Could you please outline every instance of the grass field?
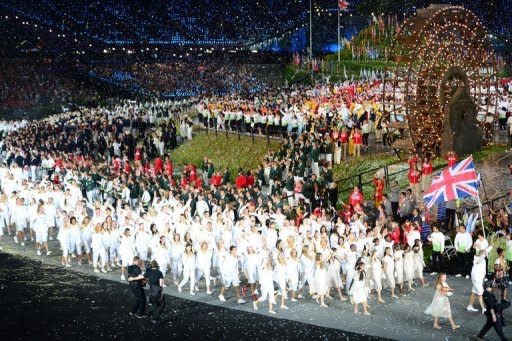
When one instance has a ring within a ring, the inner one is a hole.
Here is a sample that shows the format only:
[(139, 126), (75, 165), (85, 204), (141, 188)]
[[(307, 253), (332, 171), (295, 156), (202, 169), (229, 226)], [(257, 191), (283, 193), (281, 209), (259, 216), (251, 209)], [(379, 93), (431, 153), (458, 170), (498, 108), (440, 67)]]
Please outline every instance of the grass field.
[(254, 170), (261, 163), (265, 155), (269, 149), (278, 150), (281, 141), (270, 139), (270, 144), (267, 144), (267, 140), (263, 138), (255, 138), (254, 144), (251, 137), (241, 136), (239, 141), (238, 136), (230, 134), (226, 137), (226, 134), (220, 134), (216, 137), (213, 133), (207, 134), (201, 131), (190, 141), (188, 141), (181, 145), (175, 150), (171, 152), (171, 158), (176, 165), (181, 166), (188, 163), (192, 163), (199, 167), (202, 163), (205, 156), (212, 160), (216, 170), (222, 171), (226, 166), (230, 170), (232, 181), (238, 173), (239, 168), (246, 170)]

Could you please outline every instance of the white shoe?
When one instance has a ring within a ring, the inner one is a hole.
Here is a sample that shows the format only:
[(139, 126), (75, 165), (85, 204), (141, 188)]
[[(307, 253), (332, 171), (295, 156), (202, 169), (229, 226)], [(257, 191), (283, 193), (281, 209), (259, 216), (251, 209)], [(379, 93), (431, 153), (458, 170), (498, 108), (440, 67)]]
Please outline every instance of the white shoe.
[(237, 300), (238, 305), (239, 304), (243, 304), (247, 302), (246, 301), (240, 298), (240, 299)]
[(95, 273), (99, 273), (100, 272), (96, 267), (94, 270)]
[(471, 277), (468, 275), (466, 275), (465, 278), (468, 279)]
[(191, 291), (193, 292), (190, 292), (190, 295), (195, 296), (195, 292)]
[(482, 314), (485, 314), (486, 310), (485, 308), (482, 308)]
[(213, 294), (213, 291), (207, 291), (206, 293), (209, 295)]
[(120, 279), (123, 281), (127, 280), (126, 279), (124, 275), (121, 275)]
[(49, 256), (51, 255), (52, 251), (47, 251), (46, 255)]
[(179, 284), (178, 286), (178, 290), (181, 294), (182, 290), (182, 288)]
[(17, 244), (18, 243), (18, 239), (17, 236), (13, 236), (15, 237), (13, 238), (15, 243)]
[(288, 310), (290, 308), (285, 305), (281, 305), (280, 308), (284, 310)]
[(454, 277), (459, 278), (463, 276), (460, 274), (458, 274)]
[(71, 254), (71, 258), (76, 258), (76, 256), (73, 252), (73, 254)]
[(37, 255), (40, 256), (41, 256), (41, 251), (39, 250), (37, 250)]
[(107, 272), (103, 267), (101, 270), (102, 273), (106, 273)]
[(21, 246), (25, 246), (25, 244), (22, 240), (21, 245)]
[(71, 264), (66, 264), (65, 267), (71, 267)]
[(294, 298), (291, 298), (291, 302), (297, 302), (298, 300)]
[(225, 302), (226, 302), (226, 300), (224, 296), (225, 295), (219, 295), (218, 297), (220, 301)]
[(468, 309), (466, 310), (472, 312), (476, 312), (479, 311), (472, 306), (472, 305), (468, 305), (466, 309)]
[(431, 272), (430, 275), (433, 275), (431, 276), (436, 275), (439, 273), (435, 272)]
[(253, 308), (254, 310), (258, 310), (257, 304), (256, 301), (253, 301)]

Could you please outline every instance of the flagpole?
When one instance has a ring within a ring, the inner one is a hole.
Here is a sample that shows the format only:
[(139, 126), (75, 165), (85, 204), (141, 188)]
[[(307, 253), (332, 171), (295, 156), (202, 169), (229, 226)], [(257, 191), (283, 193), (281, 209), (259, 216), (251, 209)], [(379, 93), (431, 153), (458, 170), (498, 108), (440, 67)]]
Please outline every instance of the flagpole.
[(477, 198), (477, 202), (479, 209), (480, 216), (481, 220), (481, 224), (484, 238), (486, 239), (486, 234), (484, 224), (484, 220), (482, 210), (482, 206), (481, 201), (479, 197), (479, 193), (478, 192)]
[(311, 66), (311, 77), (313, 81), (313, 72), (314, 74), (313, 67), (313, 63), (312, 65), (313, 57), (313, 47), (312, 28), (312, 1), (314, 0), (310, 0), (309, 3), (309, 54)]
[(340, 29), (340, 7), (338, 4), (338, 19), (337, 23), (338, 27), (337, 26), (338, 42), (338, 63), (340, 62), (341, 58), (341, 46)]

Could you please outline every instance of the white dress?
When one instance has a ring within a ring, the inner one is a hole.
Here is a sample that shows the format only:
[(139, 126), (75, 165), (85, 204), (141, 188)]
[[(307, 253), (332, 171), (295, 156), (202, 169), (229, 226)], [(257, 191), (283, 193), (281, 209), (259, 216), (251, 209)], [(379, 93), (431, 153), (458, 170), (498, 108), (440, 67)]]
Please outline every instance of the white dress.
[(288, 288), (295, 291), (298, 289), (299, 279), (299, 261), (291, 258), (290, 257), (287, 261), (287, 268), (286, 272), (287, 276)]
[(404, 255), (403, 259), (404, 275), (404, 280), (409, 282), (413, 280), (414, 276), (414, 260), (412, 252), (405, 252)]
[(354, 277), (354, 281), (353, 285), (351, 289), (352, 295), (353, 300), (355, 304), (365, 303), (367, 301), (368, 293), (368, 289), (366, 285), (366, 273), (364, 272), (360, 273), (356, 272)]
[[(441, 288), (436, 288), (436, 289), (431, 305), (426, 309), (425, 314), (431, 315), (434, 317), (440, 317), (447, 318), (451, 316), (451, 310), (449, 301), (448, 296), (444, 295), (439, 292)], [(439, 285), (442, 287), (447, 287), (447, 283), (443, 283)]]
[(383, 275), (382, 266), (380, 259), (374, 259), (371, 266), (372, 270), (373, 289), (377, 290), (382, 290), (382, 279)]
[(386, 255), (383, 259), (383, 260), (385, 271), (384, 275), (388, 286), (390, 288), (394, 288), (395, 286), (395, 275), (394, 277), (395, 270), (394, 265), (395, 267), (395, 263), (392, 257), (388, 255)]
[(404, 279), (404, 269), (403, 250), (396, 250), (394, 254), (395, 266), (395, 270), (396, 284), (402, 284)]
[(328, 272), (325, 266), (321, 266), (316, 265), (315, 270), (313, 282), (313, 292), (315, 292), (319, 295), (325, 295), (327, 294), (329, 289), (328, 280)]
[(342, 286), (341, 271), (341, 265), (339, 261), (335, 258), (328, 264), (329, 286), (332, 287), (337, 288), (341, 288)]

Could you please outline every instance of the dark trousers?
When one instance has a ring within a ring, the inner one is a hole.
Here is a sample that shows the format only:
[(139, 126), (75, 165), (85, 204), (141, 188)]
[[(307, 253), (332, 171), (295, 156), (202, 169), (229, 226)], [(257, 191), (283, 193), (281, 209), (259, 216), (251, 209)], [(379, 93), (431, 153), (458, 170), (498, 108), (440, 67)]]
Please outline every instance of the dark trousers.
[(470, 272), (469, 267), (470, 267), (471, 253), (469, 252), (463, 253), (457, 252), (457, 273), (459, 273), (463, 276), (469, 275)]
[(395, 221), (398, 220), (398, 215), (399, 203), (397, 202), (391, 202), (391, 206), (392, 210), (393, 218)]
[(488, 331), (492, 328), (494, 328), (496, 332), (502, 341), (506, 341), (507, 339), (504, 334), (503, 332), (501, 319), (497, 316), (496, 317), (496, 322), (493, 322), (492, 317), (493, 316), (487, 315), (486, 314), (487, 319), (486, 323), (479, 333), (478, 336), (479, 338), (483, 338)]
[(443, 271), (442, 266), (442, 256), (441, 252), (437, 252), (433, 251), (432, 254), (432, 270), (436, 272), (441, 272)]
[(130, 286), (135, 298), (135, 301), (131, 312), (139, 316), (140, 316), (144, 315), (146, 306), (146, 299), (145, 295), (144, 290), (140, 285), (134, 286), (136, 285), (132, 285)]
[(448, 209), (448, 208), (446, 209), (445, 220), (448, 230), (452, 228), (454, 223), (455, 223), (455, 212), (457, 212), (453, 209)]
[(150, 301), (153, 307), (153, 310), (150, 315), (151, 315), (154, 320), (158, 320), (165, 307), (165, 298), (162, 294), (162, 288), (157, 286), (152, 286), (150, 289)]

